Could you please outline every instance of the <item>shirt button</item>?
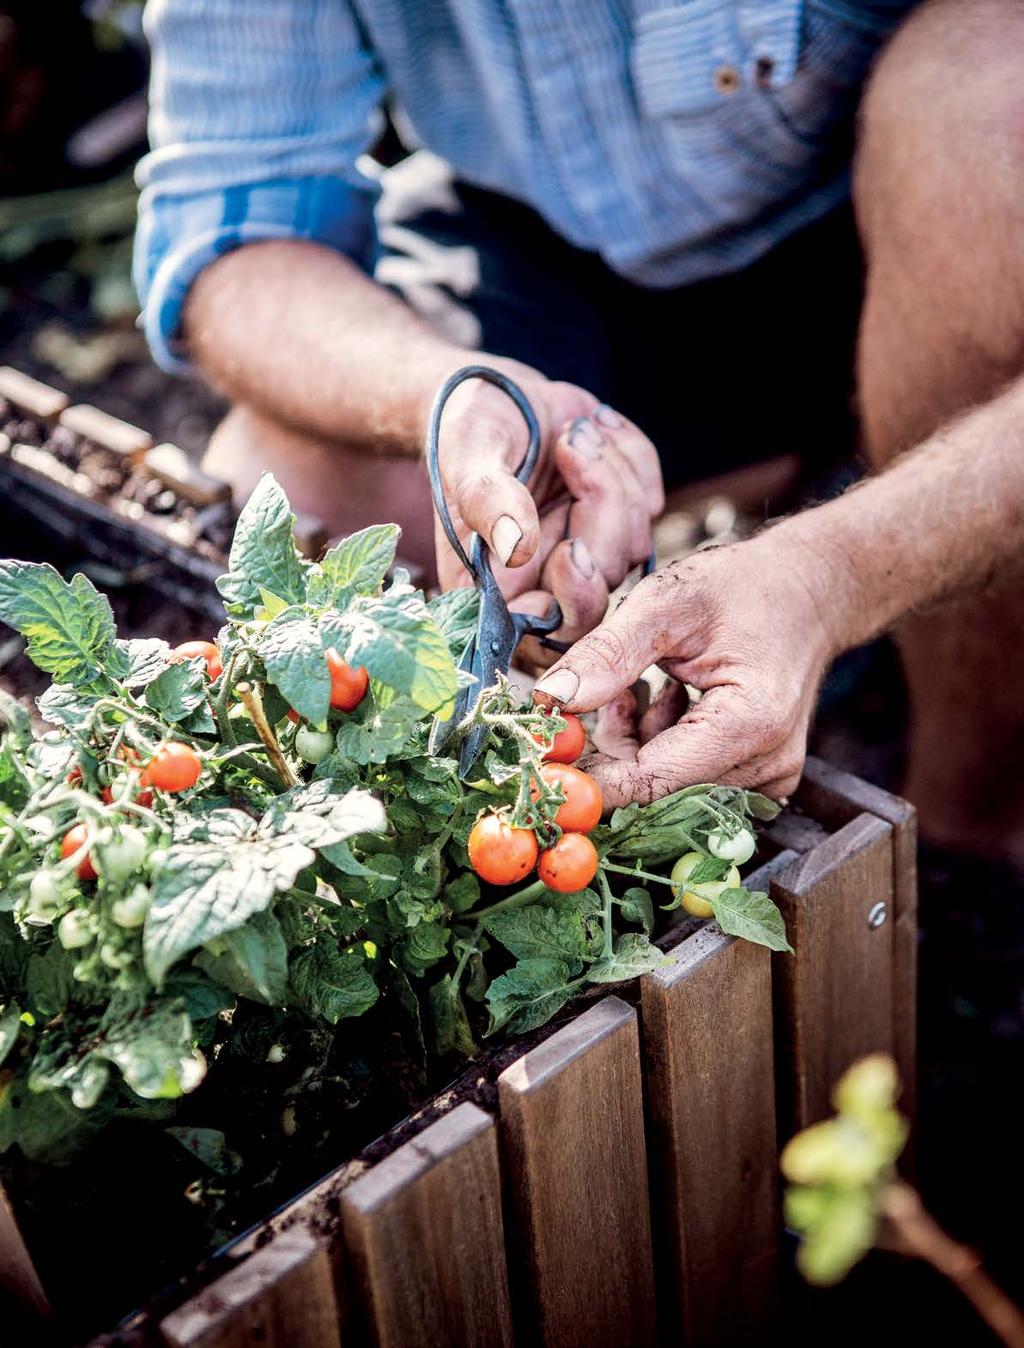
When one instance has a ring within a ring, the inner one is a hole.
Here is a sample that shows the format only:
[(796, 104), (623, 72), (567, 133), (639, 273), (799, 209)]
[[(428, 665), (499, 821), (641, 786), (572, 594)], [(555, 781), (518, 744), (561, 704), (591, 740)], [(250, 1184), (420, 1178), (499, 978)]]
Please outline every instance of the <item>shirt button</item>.
[(740, 72), (732, 65), (723, 65), (716, 70), (714, 76), (714, 85), (719, 94), (729, 95), (737, 91), (741, 83)]

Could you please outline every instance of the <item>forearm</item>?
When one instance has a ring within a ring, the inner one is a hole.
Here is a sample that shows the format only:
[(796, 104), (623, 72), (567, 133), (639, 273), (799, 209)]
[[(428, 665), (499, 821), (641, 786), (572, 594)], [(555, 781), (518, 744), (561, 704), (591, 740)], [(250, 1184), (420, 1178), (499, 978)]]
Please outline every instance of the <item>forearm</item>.
[(333, 249), (301, 240), (251, 243), (224, 256), (199, 275), (184, 312), (185, 335), (194, 360), (211, 382), (235, 402), (246, 404), (298, 430), (380, 452), (416, 454), (422, 447), (426, 418), (434, 390), (465, 354), (439, 337), (403, 303)]
[(904, 615), (983, 588), (997, 580), (1024, 573), (1024, 381), (1020, 381), (995, 400), (964, 415), (889, 467), (838, 499), (794, 517), (768, 533), (788, 535), (821, 563), (821, 614), (830, 627), (835, 651), (868, 641)]

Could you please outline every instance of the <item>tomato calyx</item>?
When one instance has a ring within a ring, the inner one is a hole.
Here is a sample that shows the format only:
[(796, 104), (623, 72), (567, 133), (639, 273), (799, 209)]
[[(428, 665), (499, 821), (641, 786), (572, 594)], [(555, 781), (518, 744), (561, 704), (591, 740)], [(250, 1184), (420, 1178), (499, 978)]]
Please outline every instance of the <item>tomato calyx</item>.
[[(601, 789), (597, 782), (582, 770), (570, 765), (551, 763), (542, 765), (540, 775), (546, 786), (559, 791), (565, 796), (564, 802), (557, 807), (553, 822), (564, 832), (588, 833), (600, 822), (603, 806)], [(530, 791), (535, 800), (541, 795), (535, 784)]]
[(551, 717), (559, 716), (565, 723), (564, 728), (554, 733), (553, 737), (534, 733), (532, 737), (544, 750), (542, 757), (544, 762), (568, 764), (574, 763), (583, 753), (586, 743), (586, 732), (579, 717), (569, 712), (557, 712), (549, 708), (544, 714)]

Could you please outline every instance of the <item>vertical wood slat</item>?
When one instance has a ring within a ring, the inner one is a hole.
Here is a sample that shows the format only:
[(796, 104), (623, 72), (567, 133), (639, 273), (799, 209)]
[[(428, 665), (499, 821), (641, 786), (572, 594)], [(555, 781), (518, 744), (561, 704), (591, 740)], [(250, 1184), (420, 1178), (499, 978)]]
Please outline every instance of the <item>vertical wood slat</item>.
[(263, 1348), (341, 1348), (332, 1272), (327, 1250), (305, 1231), (284, 1233), (163, 1320), (159, 1329), (168, 1348), (250, 1348), (257, 1343)]
[(522, 1343), (552, 1348), (638, 1348), (656, 1341), (656, 1319), (637, 1013), (617, 997), (609, 995), (501, 1073), (498, 1081), (505, 1178), (515, 1236), (511, 1267), (522, 1270), (522, 1286), (513, 1290)]
[(469, 1102), (463, 1103), (372, 1168), (343, 1192), (341, 1208), (359, 1321), (353, 1324), (353, 1341), (368, 1341), (382, 1348), (411, 1348), (415, 1345), (441, 1344), (455, 1348), (504, 1348), (512, 1343), (496, 1128), (492, 1118)]
[(892, 967), (894, 926), (890, 920), (878, 927), (869, 926), (868, 914), (877, 902), (893, 903), (892, 827), (872, 815), (861, 814), (772, 879), (772, 896), (782, 912), (795, 954), (774, 956), (775, 1017), (780, 1141), (830, 1113), (830, 1090), (844, 1070), (860, 1056), (873, 1051), (894, 1052)]
[(650, 1126), (653, 1215), (665, 1341), (697, 1348), (762, 1341), (776, 1303), (780, 1229), (774, 1101), (771, 966), (768, 950), (724, 935), (715, 923), (710, 923), (672, 951), (672, 964), (641, 979), (643, 1033)]
[(848, 773), (842, 772), (818, 759), (809, 758), (797, 799), (811, 814), (832, 826), (846, 824), (859, 813), (868, 812), (889, 823), (893, 830), (893, 976), (894, 1052), (902, 1084), (900, 1108), (912, 1121), (916, 1118), (917, 1093), (916, 1064), (917, 956), (918, 952), (917, 827), (916, 811), (910, 803)]
[(8, 1293), (36, 1315), (43, 1317), (49, 1316), (50, 1310), (48, 1299), (15, 1217), (12, 1206), (2, 1182), (0, 1182), (0, 1292)]

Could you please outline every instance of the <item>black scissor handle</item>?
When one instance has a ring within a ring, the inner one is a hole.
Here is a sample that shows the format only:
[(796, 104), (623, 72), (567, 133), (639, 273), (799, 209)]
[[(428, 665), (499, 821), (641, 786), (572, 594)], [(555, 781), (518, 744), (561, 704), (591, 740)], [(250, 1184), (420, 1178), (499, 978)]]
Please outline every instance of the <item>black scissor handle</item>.
[(490, 366), (470, 365), (456, 370), (439, 389), (431, 409), (427, 437), (427, 464), (434, 505), (449, 543), (471, 576), (477, 579), (481, 541), (476, 534), (470, 540), (471, 559), (456, 532), (445, 497), (439, 466), (439, 438), (442, 415), (447, 401), (458, 386), (471, 379), (480, 379), (501, 389), (514, 403), (522, 415), (528, 429), (529, 439), (527, 450), (515, 473), (517, 479), (525, 484), (535, 468), (540, 452), (540, 430), (536, 415), (526, 395), (508, 376)]

